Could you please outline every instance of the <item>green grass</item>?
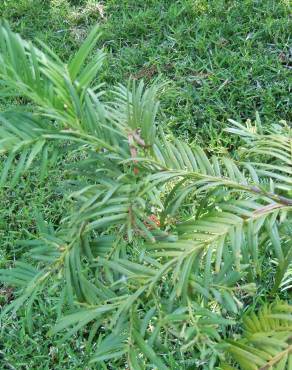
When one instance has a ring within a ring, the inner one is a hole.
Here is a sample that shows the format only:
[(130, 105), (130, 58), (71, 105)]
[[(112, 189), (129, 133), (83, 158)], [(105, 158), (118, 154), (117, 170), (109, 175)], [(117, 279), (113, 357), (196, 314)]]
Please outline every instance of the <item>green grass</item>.
[(107, 0), (104, 6), (104, 18), (102, 18), (95, 1), (39, 0), (5, 0), (1, 15), (11, 21), (12, 27), (26, 37), (32, 39), (36, 37), (46, 42), (64, 59), (68, 58), (79, 45), (91, 24), (99, 21), (104, 34), (100, 44), (104, 46), (108, 53), (108, 66), (104, 78), (110, 84), (123, 81), (130, 77), (150, 79), (160, 74), (172, 82), (176, 93), (164, 101), (165, 119), (172, 128), (182, 135), (188, 135), (190, 140), (199, 137), (218, 142), (218, 135), (223, 144), (229, 144), (229, 139), (220, 134), (221, 128), (225, 126), (228, 118), (241, 119), (253, 118), (256, 110), (260, 113), (262, 120), (268, 124), (282, 119), (291, 121), (291, 72), (292, 58), (290, 49), (292, 25), (290, 1), (280, 0), (253, 1), (193, 0), (170, 1), (166, 0), (151, 0), (146, 2), (142, 0)]
[[(92, 25), (99, 21), (103, 34), (100, 43), (108, 53), (107, 64), (102, 77), (110, 85), (124, 81), (130, 77), (150, 81), (160, 75), (171, 82), (172, 92), (163, 98), (160, 121), (175, 133), (189, 141), (195, 140), (209, 145), (210, 151), (232, 150), (234, 143), (223, 131), (228, 118), (245, 120), (254, 117), (257, 110), (266, 126), (281, 119), (291, 122), (291, 97), (292, 73), (291, 36), (292, 32), (291, 7), (289, 0), (176, 0), (108, 0), (104, 2), (104, 17), (101, 17), (101, 9), (96, 1), (42, 0), (1, 0), (0, 16), (8, 20), (12, 28), (31, 40), (37, 38), (47, 43), (64, 60), (71, 56), (78, 47)], [(38, 182), (37, 177), (31, 174), (12, 191), (0, 190), (0, 235), (2, 242), (0, 257), (0, 267), (8, 264), (21, 251), (17, 249), (15, 241), (35, 232), (35, 214), (40, 211), (47, 220), (57, 224), (64, 209), (63, 201), (55, 187), (64, 179), (55, 171), (45, 185)], [(86, 369), (86, 355), (80, 339), (72, 339), (71, 347), (60, 346), (56, 350), (56, 343), (45, 337), (49, 323), (54, 321), (55, 312), (51, 311), (52, 304), (48, 301), (48, 307), (44, 307), (39, 320), (44, 323), (43, 331), (36, 331), (32, 337), (26, 335), (21, 320), (3, 324), (1, 328), (0, 349), (7, 360), (0, 359), (0, 368), (7, 361), (17, 369), (39, 369), (40, 362), (43, 369)], [(8, 109), (22, 101), (0, 102), (0, 109)], [(0, 304), (9, 301), (9, 293), (0, 289)]]

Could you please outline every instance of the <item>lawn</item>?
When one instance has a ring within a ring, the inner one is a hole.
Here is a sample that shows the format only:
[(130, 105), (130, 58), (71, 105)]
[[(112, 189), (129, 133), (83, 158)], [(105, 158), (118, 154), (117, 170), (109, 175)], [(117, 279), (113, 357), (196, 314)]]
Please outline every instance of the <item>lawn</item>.
[[(292, 58), (291, 39), (292, 31), (291, 4), (289, 0), (176, 0), (108, 0), (101, 2), (94, 1), (44, 0), (2, 0), (0, 6), (0, 17), (8, 20), (13, 30), (30, 40), (38, 39), (46, 43), (64, 60), (71, 57), (95, 23), (99, 23), (103, 34), (98, 44), (105, 49), (107, 56), (106, 66), (101, 77), (110, 86), (131, 78), (149, 82), (159, 77), (169, 81), (170, 90), (162, 99), (162, 109), (159, 116), (160, 122), (169, 132), (182, 138), (191, 143), (204, 144), (210, 153), (232, 152), (238, 143), (223, 131), (229, 118), (242, 121), (254, 119), (257, 111), (264, 125), (268, 126), (281, 120), (291, 123)], [(0, 253), (0, 267), (8, 266), (22, 251), (15, 241), (36, 233), (35, 218), (40, 212), (45, 219), (57, 225), (64, 210), (62, 182), (66, 177), (66, 173), (58, 174), (56, 162), (48, 182), (40, 182), (33, 170), (12, 189), (0, 188), (0, 235), (2, 242)], [(22, 319), (2, 323), (0, 341), (0, 367), (9, 369), (8, 363), (16, 369), (92, 369), (87, 363), (88, 355), (83, 338), (72, 338), (69, 345), (58, 345), (45, 334), (56, 318), (55, 302), (48, 300), (36, 319), (41, 330), (36, 330), (33, 335), (27, 335)], [(28, 103), (20, 100), (0, 100), (0, 109), (5, 110)], [(5, 305), (12, 297), (12, 292), (0, 288), (0, 304)]]

